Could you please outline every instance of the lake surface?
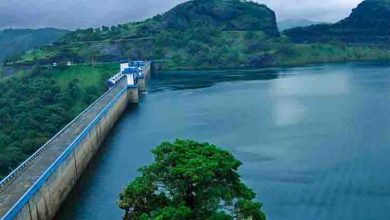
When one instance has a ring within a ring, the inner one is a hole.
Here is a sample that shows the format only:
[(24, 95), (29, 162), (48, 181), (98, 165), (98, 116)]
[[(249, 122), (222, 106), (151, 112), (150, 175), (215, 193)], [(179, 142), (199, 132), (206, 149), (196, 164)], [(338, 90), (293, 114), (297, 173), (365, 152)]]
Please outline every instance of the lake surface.
[(151, 149), (163, 141), (179, 138), (210, 142), (233, 152), (244, 164), (240, 171), (245, 182), (257, 192), (257, 197), (263, 204), (263, 209), (270, 220), (329, 220), (333, 219), (348, 220), (389, 220), (390, 205), (390, 64), (376, 63), (353, 63), (295, 68), (240, 71), (173, 72), (156, 75), (152, 79), (149, 92), (138, 106), (130, 107), (86, 171), (60, 212), (57, 219), (64, 220), (98, 220), (121, 219), (122, 211), (117, 206), (118, 194), (138, 174), (136, 169), (152, 161)]

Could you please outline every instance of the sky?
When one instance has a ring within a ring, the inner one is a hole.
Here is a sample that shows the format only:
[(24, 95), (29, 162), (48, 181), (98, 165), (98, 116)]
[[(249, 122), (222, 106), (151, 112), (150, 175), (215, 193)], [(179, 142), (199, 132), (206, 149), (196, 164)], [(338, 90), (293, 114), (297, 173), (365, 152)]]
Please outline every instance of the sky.
[[(91, 27), (98, 27), (104, 25), (108, 26), (131, 21), (135, 21), (144, 19), (166, 11), (185, 0), (0, 0), (0, 29), (12, 27), (15, 28), (29, 28), (52, 27), (72, 29)], [(356, 7), (362, 0), (326, 0), (325, 2), (320, 0), (253, 0), (257, 2), (264, 3), (276, 12), (278, 20), (293, 19), (308, 19), (316, 21), (331, 22), (335, 22), (349, 15), (352, 8)]]

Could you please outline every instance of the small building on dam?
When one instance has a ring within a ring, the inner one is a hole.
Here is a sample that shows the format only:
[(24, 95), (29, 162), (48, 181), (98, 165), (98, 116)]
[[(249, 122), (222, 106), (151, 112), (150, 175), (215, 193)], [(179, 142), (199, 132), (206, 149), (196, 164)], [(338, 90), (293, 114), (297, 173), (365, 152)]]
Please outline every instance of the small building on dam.
[(79, 178), (91, 159), (104, 141), (106, 137), (129, 103), (138, 103), (141, 92), (146, 90), (147, 82), (151, 74), (151, 62), (137, 61), (121, 62), (119, 72), (107, 80), (108, 90), (85, 110), (10, 174), (0, 182), (0, 220), (49, 220), (53, 218)]

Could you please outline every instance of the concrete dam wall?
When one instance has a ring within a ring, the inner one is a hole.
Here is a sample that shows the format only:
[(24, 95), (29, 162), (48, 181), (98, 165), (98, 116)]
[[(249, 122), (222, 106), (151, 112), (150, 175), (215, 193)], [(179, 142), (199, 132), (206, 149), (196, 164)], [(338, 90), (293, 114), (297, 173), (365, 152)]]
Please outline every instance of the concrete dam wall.
[(142, 70), (143, 75), (140, 79), (136, 86), (129, 87), (126, 82), (126, 77), (121, 80), (69, 124), (4, 180), (0, 183), (0, 220), (49, 220), (53, 218), (88, 164), (126, 108), (129, 102), (138, 102), (139, 98), (139, 91), (143, 91), (148, 77), (150, 77), (150, 64), (148, 63)]

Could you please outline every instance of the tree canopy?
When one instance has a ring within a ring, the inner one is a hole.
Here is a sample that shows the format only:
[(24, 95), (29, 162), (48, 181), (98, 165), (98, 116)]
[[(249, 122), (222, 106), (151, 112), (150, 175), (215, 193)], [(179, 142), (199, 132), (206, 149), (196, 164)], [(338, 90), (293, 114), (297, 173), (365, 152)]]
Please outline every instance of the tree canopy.
[[(54, 70), (50, 68), (37, 65), (33, 67), (29, 73), (25, 72), (21, 72), (14, 76), (10, 76), (7, 78), (0, 78), (0, 180), (4, 177), (32, 154), (47, 141), (106, 90), (104, 82), (112, 72), (111, 66), (103, 66), (89, 67), (85, 66), (60, 69)], [(91, 78), (97, 78), (91, 82), (97, 85), (90, 86), (86, 83), (91, 81)]]
[(42, 29), (7, 29), (0, 31), (0, 62), (2, 62), (5, 58), (19, 54), (34, 48), (50, 44), (50, 43), (55, 41), (68, 32), (69, 31), (59, 29), (51, 28), (44, 28)]
[(367, 44), (387, 46), (390, 41), (390, 1), (386, 0), (364, 0), (351, 12), (350, 16), (334, 24), (322, 24), (303, 27), (298, 27), (282, 32), (295, 42), (300, 43), (306, 42), (310, 43), (317, 42), (342, 42), (348, 44)]
[(179, 220), (189, 219), (198, 220), (220, 220), (239, 219), (266, 220), (265, 216), (261, 209), (261, 204), (255, 201), (255, 193), (241, 181), (238, 169), (242, 164), (232, 154), (213, 145), (206, 143), (200, 143), (188, 140), (177, 140), (173, 143), (164, 142), (152, 151), (155, 157), (155, 162), (140, 169), (141, 176), (135, 178), (120, 195), (119, 207), (125, 211), (124, 220), (170, 219)]

